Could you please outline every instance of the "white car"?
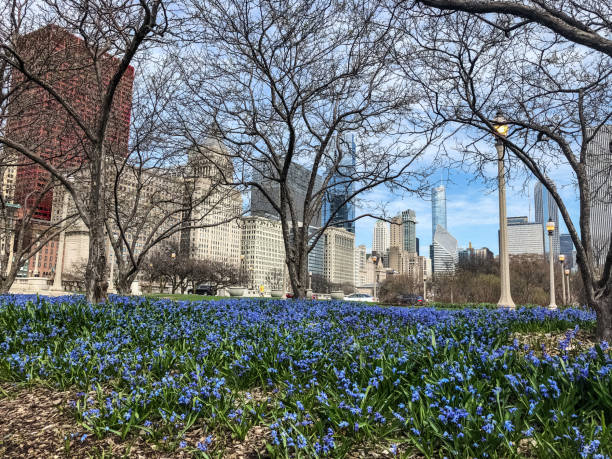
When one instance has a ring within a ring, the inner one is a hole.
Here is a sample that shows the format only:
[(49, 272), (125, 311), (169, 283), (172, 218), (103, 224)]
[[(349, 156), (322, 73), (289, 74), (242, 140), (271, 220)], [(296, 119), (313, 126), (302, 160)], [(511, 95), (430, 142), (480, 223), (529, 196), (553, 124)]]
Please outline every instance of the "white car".
[(373, 297), (367, 294), (363, 293), (354, 293), (344, 297), (345, 302), (346, 301), (368, 302), (373, 302), (375, 301)]

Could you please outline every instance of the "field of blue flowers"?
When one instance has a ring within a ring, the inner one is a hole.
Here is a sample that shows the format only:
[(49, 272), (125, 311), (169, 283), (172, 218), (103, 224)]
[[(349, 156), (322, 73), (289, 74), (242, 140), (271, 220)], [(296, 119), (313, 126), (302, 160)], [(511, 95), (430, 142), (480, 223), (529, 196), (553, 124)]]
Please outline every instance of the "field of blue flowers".
[[(612, 355), (606, 344), (577, 349), (573, 340), (577, 330), (593, 329), (594, 314), (578, 308), (552, 311), (543, 308), (446, 310), (423, 308), (386, 308), (334, 302), (234, 299), (206, 302), (179, 302), (115, 297), (107, 304), (89, 305), (81, 297), (48, 298), (0, 296), (0, 381), (50, 385), (58, 390), (74, 390), (75, 398), (72, 411), (88, 436), (125, 438), (136, 435), (197, 456), (220, 456), (229, 439), (240, 440), (255, 426), (267, 429), (267, 454), (273, 457), (344, 457), (365, 446), (401, 456), (447, 457), (607, 457), (612, 454)], [(512, 339), (513, 333), (566, 332), (558, 349), (533, 349)], [(190, 429), (203, 429), (205, 439), (194, 444), (188, 441)]]

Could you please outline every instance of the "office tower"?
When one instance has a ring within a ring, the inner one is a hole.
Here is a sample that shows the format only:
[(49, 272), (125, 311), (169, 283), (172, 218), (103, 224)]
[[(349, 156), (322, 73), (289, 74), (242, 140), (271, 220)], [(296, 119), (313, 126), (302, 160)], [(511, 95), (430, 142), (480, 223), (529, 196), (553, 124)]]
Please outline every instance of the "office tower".
[(326, 190), (324, 200), (322, 226), (330, 222), (330, 226), (341, 227), (354, 234), (355, 232), (355, 213), (354, 202), (349, 198), (354, 191), (354, 181), (356, 173), (356, 147), (353, 136), (350, 141), (344, 140), (341, 141), (342, 157), (336, 171), (333, 174)]
[[(304, 203), (312, 171), (305, 167), (295, 163), (290, 163), (287, 182), (293, 205), (293, 209), (299, 222), (302, 222), (304, 213)], [(278, 219), (279, 216), (273, 205), (259, 188), (252, 186), (251, 193), (251, 207), (250, 211), (251, 215)], [(253, 180), (261, 185), (269, 196), (273, 197), (276, 206), (280, 206), (280, 187), (278, 181), (272, 180), (263, 176), (271, 177), (275, 176), (275, 172), (269, 171), (264, 174), (259, 170), (254, 170), (253, 175)], [(309, 226), (318, 227), (321, 225), (321, 215), (320, 210), (314, 216)], [(322, 180), (318, 175), (314, 186), (313, 195), (321, 189), (322, 185)], [(287, 215), (289, 216), (289, 208), (287, 205)]]
[(382, 220), (377, 220), (374, 226), (373, 239), (372, 246), (372, 250), (379, 254), (383, 254), (389, 249), (390, 239), (390, 225), (386, 222)]
[[(612, 126), (608, 125), (601, 128), (587, 145), (586, 164), (586, 171), (592, 195), (590, 213), (590, 231), (596, 264), (603, 265), (607, 255), (612, 233)], [(588, 129), (587, 134), (592, 135), (594, 130)]]
[(367, 250), (365, 245), (360, 245), (355, 248), (355, 277), (354, 286), (363, 286), (366, 282), (366, 270), (367, 254)]
[(219, 142), (212, 140), (207, 140), (204, 144), (209, 153), (206, 158), (199, 157), (194, 151), (190, 152), (188, 161), (190, 172), (185, 185), (181, 183), (171, 183), (167, 180), (156, 185), (158, 189), (164, 186), (170, 193), (173, 188), (183, 189), (187, 186), (191, 187), (192, 199), (199, 204), (191, 210), (188, 219), (202, 223), (197, 225), (187, 224), (194, 227), (181, 231), (181, 252), (188, 253), (191, 258), (202, 260), (224, 261), (238, 267), (240, 263), (242, 231), (239, 222), (243, 207), (242, 196), (239, 190), (234, 187), (226, 185), (219, 185), (222, 169), (224, 177), (232, 177), (234, 172), (233, 164)]
[(283, 278), (285, 274), (285, 260), (286, 256), (280, 221), (256, 216), (242, 218), (242, 235), (241, 242), (244, 268), (249, 275), (251, 283), (248, 287), (257, 288), (263, 285), (265, 290), (279, 289), (283, 287)]
[(390, 228), (390, 239), (389, 246), (390, 248), (395, 247), (403, 249), (403, 240), (402, 221), (400, 216), (397, 216), (391, 219)]
[(570, 234), (560, 234), (560, 253), (565, 255), (565, 260), (566, 266), (570, 269), (572, 269), (574, 265), (574, 245)]
[(410, 209), (407, 210), (402, 212), (401, 217), (402, 221), (403, 243), (403, 250), (412, 253), (417, 253), (416, 242), (416, 216), (414, 211)]
[(325, 245), (324, 236), (321, 236), (312, 249), (308, 254), (308, 271), (314, 275), (324, 276), (324, 257)]
[(438, 226), (440, 226), (445, 230), (447, 226), (446, 199), (445, 188), (442, 184), (440, 186), (432, 188), (431, 194), (432, 198), (432, 241)]
[(354, 245), (355, 235), (344, 228), (334, 227), (330, 227), (325, 230), (324, 236), (325, 238), (325, 249), (324, 262), (325, 278), (330, 282), (336, 284), (342, 284), (344, 283), (353, 284), (354, 280), (354, 268), (355, 264), (354, 257)]
[(440, 225), (438, 225), (434, 234), (434, 238), (432, 246), (433, 257), (432, 260), (432, 268), (434, 273), (439, 274), (445, 274), (454, 273), (456, 265), (458, 261), (458, 255), (457, 240), (444, 228)]
[[(100, 88), (98, 76), (104, 81), (112, 76), (120, 61), (109, 55), (101, 55), (95, 66), (83, 41), (58, 26), (50, 25), (20, 37), (18, 45), (27, 59), (42, 65), (42, 69), (36, 69), (36, 65), (30, 67), (68, 103), (89, 128), (94, 129), (100, 114), (95, 102), (105, 95), (105, 83)], [(29, 85), (25, 92), (19, 86), (23, 81), (23, 76), (16, 71), (12, 78), (15, 99), (9, 106), (5, 136), (29, 148), (60, 170), (75, 169), (87, 159), (84, 150), (91, 147), (82, 130), (55, 98), (49, 96), (49, 92), (36, 85)], [(31, 208), (39, 201), (33, 216), (38, 219), (50, 221), (53, 199), (53, 190), (45, 192), (51, 175), (37, 163), (21, 165), (17, 167), (15, 185), (15, 201), (23, 207)], [(118, 86), (111, 111), (106, 136), (106, 148), (110, 155), (124, 156), (128, 155), (128, 145), (134, 69), (129, 67)]]
[(535, 221), (540, 224), (544, 235), (543, 249), (545, 253), (549, 253), (549, 237), (546, 229), (546, 225), (549, 219), (553, 220), (555, 224), (555, 229), (553, 235), (553, 253), (555, 257), (559, 255), (559, 225), (558, 206), (546, 188), (539, 182), (535, 186), (534, 190), (535, 210)]
[(526, 224), (528, 223), (528, 217), (526, 216), (519, 216), (517, 217), (507, 217), (507, 225)]
[(529, 223), (526, 217), (507, 217), (508, 255), (518, 255), (527, 254), (544, 255), (544, 235), (541, 223)]
[(416, 241), (416, 252), (418, 256), (420, 253), (420, 240), (417, 236)]

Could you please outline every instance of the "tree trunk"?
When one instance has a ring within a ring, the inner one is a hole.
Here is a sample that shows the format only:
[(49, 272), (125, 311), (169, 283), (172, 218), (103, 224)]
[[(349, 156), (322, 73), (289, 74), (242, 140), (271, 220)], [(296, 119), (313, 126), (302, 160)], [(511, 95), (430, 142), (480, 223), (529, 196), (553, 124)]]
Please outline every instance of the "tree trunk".
[(129, 274), (122, 272), (119, 270), (116, 283), (117, 292), (122, 295), (127, 295), (131, 294), (131, 286), (133, 281), (136, 276), (136, 273)]
[(608, 342), (612, 344), (612, 282), (608, 282), (608, 285), (604, 288), (595, 292), (595, 304), (593, 306), (597, 315), (597, 336), (599, 340)]
[(105, 273), (107, 261), (106, 258), (106, 245), (104, 225), (102, 219), (93, 219), (89, 228), (89, 254), (85, 277), (86, 287), (86, 296), (88, 301), (92, 303), (98, 303), (104, 301), (107, 296), (108, 283), (105, 278)]

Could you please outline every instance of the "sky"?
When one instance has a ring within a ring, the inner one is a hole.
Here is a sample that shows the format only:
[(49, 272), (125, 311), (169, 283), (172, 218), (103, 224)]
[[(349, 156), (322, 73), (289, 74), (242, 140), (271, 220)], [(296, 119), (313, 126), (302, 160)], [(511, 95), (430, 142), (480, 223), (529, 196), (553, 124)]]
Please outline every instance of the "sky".
[[(446, 186), (447, 210), (447, 230), (457, 239), (459, 247), (467, 247), (470, 241), (475, 248), (487, 247), (498, 255), (498, 238), (499, 218), (498, 197), (495, 175), (490, 179), (495, 181), (487, 184), (484, 180), (474, 181), (472, 176), (462, 171), (445, 169), (431, 176), (443, 177), (442, 183)], [(396, 215), (403, 210), (412, 209), (417, 213), (416, 235), (420, 240), (420, 255), (429, 256), (429, 246), (432, 241), (431, 226), (431, 200), (413, 196), (390, 196), (388, 190), (378, 189), (367, 196), (367, 201), (386, 200), (388, 208), (388, 215)], [(507, 216), (530, 216), (530, 221), (534, 221), (535, 210), (533, 192), (536, 181), (529, 182), (529, 197), (524, 189), (525, 178), (510, 181), (507, 185)], [(565, 171), (558, 171), (559, 183), (566, 182), (559, 190), (567, 205), (572, 218), (576, 223), (579, 212), (578, 202), (574, 194), (573, 187), (569, 186)], [(372, 236), (375, 220), (368, 217), (356, 221), (356, 245), (364, 244), (370, 252), (372, 245)], [(560, 215), (561, 234), (567, 232)], [(365, 210), (358, 207), (356, 212), (357, 216)], [(433, 183), (439, 184), (439, 180)]]

